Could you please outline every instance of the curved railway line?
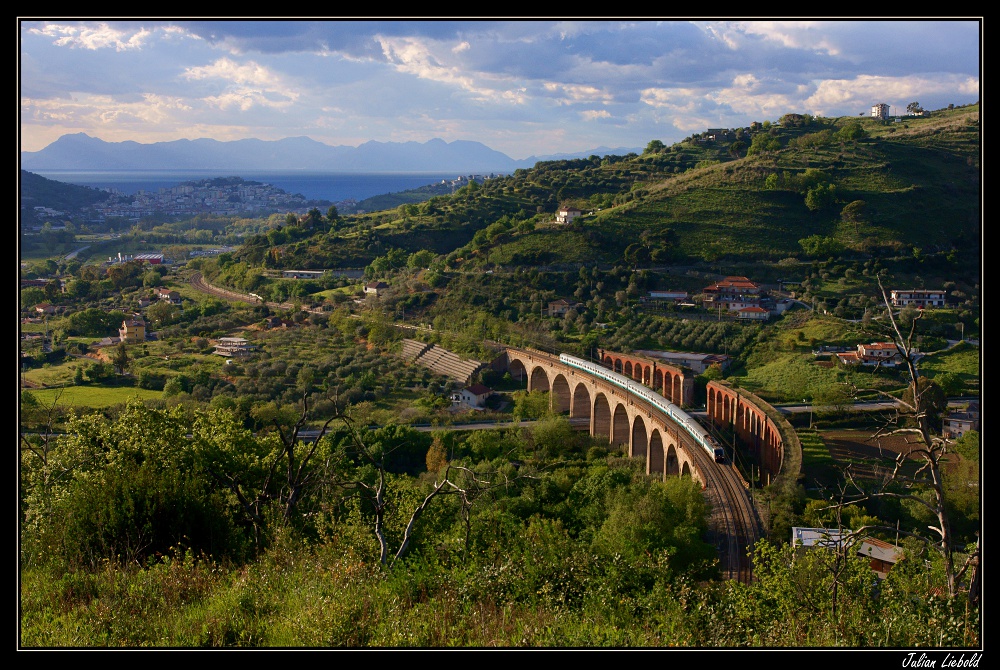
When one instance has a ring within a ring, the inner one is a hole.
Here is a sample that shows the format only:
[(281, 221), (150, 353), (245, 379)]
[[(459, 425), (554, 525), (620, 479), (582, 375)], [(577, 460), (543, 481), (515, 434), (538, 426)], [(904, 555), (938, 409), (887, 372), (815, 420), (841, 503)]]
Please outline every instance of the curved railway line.
[[(709, 482), (706, 486), (706, 494), (715, 497), (714, 509), (725, 511), (718, 517), (720, 526), (718, 546), (720, 555), (726, 558), (722, 571), (728, 578), (749, 584), (753, 578), (753, 568), (749, 551), (762, 535), (761, 526), (751, 493), (750, 488), (731, 459), (727, 457), (727, 462), (723, 464), (711, 462), (703, 470)], [(713, 427), (706, 421), (706, 428), (714, 433)], [(728, 453), (732, 454), (732, 446), (728, 445)], [(720, 436), (716, 435), (720, 443), (724, 443)]]
[[(720, 559), (723, 577), (748, 584), (754, 576), (748, 551), (762, 535), (760, 523), (748, 486), (730, 459), (725, 463), (716, 463), (704, 449), (695, 447), (691, 452), (704, 479), (704, 491), (711, 509), (711, 529)], [(215, 287), (205, 282), (200, 273), (194, 273), (189, 280), (190, 285), (197, 290), (226, 300), (253, 303), (263, 302), (253, 296)], [(669, 421), (674, 421), (665, 412), (637, 394), (632, 394), (635, 403), (646, 407)], [(291, 303), (264, 303), (271, 307), (291, 309)], [(703, 422), (704, 427), (719, 439), (709, 422)], [(558, 363), (557, 357), (546, 354)]]

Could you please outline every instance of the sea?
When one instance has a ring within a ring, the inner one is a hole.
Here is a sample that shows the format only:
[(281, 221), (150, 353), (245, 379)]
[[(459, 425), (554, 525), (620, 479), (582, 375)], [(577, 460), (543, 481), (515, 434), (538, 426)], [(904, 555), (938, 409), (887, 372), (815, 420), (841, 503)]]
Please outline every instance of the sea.
[(264, 171), (202, 170), (195, 171), (167, 170), (134, 171), (130, 170), (32, 170), (35, 174), (60, 182), (99, 188), (114, 188), (127, 195), (132, 195), (141, 190), (154, 192), (162, 188), (169, 188), (188, 181), (237, 176), (249, 181), (256, 181), (272, 185), (290, 194), (300, 194), (309, 200), (340, 202), (351, 200), (360, 201), (369, 197), (408, 190), (431, 184), (453, 180), (462, 175), (455, 173), (420, 172), (404, 173), (347, 173), (289, 170)]

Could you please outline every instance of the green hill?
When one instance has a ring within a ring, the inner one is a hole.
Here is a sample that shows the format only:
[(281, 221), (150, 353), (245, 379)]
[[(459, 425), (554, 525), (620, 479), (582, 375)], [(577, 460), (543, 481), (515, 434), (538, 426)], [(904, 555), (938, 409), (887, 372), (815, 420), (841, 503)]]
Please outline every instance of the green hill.
[[(395, 208), (347, 218), (341, 229), (284, 246), (279, 263), (288, 267), (322, 267), (366, 263), (394, 248), (410, 253), (425, 248), (445, 257), (451, 268), (472, 269), (487, 262), (507, 267), (628, 262), (639, 267), (696, 262), (774, 261), (845, 254), (878, 255), (892, 254), (977, 251), (980, 234), (980, 141), (978, 104), (891, 123), (865, 118), (817, 118), (791, 114), (751, 130), (741, 129), (728, 138), (713, 138), (706, 132), (669, 147), (655, 141), (642, 154), (544, 162), (511, 175), (468, 186), (447, 197), (412, 194)], [(586, 214), (567, 226), (553, 223), (560, 205), (576, 206)]]
[(20, 208), (23, 221), (34, 221), (34, 206), (45, 206), (52, 209), (71, 213), (106, 200), (110, 194), (98, 189), (55, 181), (21, 169), (20, 174)]

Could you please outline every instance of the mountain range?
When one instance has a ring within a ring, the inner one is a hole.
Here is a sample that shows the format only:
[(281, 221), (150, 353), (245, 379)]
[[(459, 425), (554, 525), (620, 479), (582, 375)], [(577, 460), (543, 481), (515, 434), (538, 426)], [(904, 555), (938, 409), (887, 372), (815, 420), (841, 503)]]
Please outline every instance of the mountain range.
[(109, 142), (81, 133), (64, 135), (38, 152), (20, 152), (22, 170), (150, 170), (242, 169), (246, 170), (303, 169), (342, 172), (448, 172), (469, 173), (510, 172), (519, 168), (529, 168), (539, 161), (625, 154), (642, 149), (601, 147), (585, 152), (532, 157), (516, 160), (479, 142), (459, 140), (450, 142), (435, 138), (425, 142), (366, 142), (358, 146), (333, 146), (304, 137), (294, 137), (273, 141), (250, 139), (219, 141), (205, 138), (144, 144), (132, 141)]

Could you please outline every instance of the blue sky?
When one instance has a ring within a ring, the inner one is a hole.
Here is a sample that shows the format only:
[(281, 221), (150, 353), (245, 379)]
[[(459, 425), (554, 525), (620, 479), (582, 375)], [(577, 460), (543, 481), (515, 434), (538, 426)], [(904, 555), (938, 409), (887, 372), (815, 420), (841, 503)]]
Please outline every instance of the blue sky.
[(645, 146), (651, 139), (672, 143), (711, 127), (737, 127), (795, 112), (824, 116), (868, 114), (873, 103), (886, 102), (899, 114), (914, 100), (928, 110), (980, 100), (981, 20), (972, 19), (759, 21), (677, 20), (538, 20), (272, 21), (108, 20), (80, 21), (20, 19), (20, 147), (35, 152), (67, 133), (83, 132), (110, 142), (130, 140), (144, 143), (206, 137), (224, 141), (252, 137), (268, 140), (304, 136), (332, 145), (356, 146), (366, 141), (475, 140), (515, 158), (594, 149)]

